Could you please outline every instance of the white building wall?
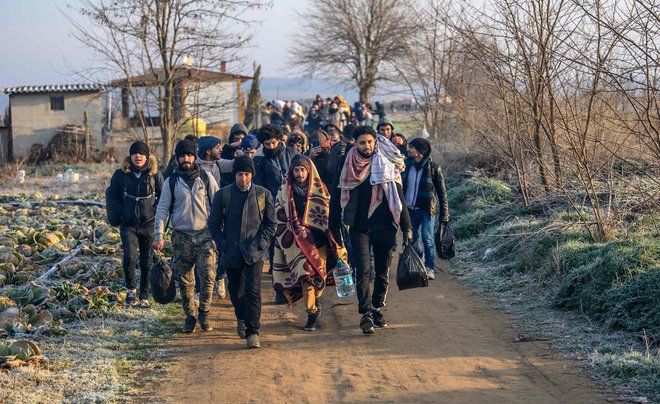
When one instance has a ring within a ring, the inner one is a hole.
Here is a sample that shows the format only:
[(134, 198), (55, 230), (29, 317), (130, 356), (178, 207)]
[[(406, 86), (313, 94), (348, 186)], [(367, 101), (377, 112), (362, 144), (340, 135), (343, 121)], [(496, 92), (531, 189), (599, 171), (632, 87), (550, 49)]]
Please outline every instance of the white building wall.
[[(29, 155), (31, 146), (36, 143), (40, 143), (46, 146), (59, 129), (68, 124), (84, 125), (84, 110), (88, 112), (93, 147), (103, 150), (101, 131), (104, 124), (104, 104), (101, 93), (38, 93), (36, 94), (15, 94), (11, 96), (12, 132), (14, 157), (18, 160)], [(65, 110), (61, 111), (50, 111), (50, 99), (51, 95), (64, 97)]]
[(229, 81), (210, 84), (192, 85), (188, 88), (188, 92), (186, 100), (186, 110), (188, 114), (199, 117), (205, 121), (207, 125), (219, 124), (232, 125), (238, 122), (239, 117), (238, 94), (238, 81)]

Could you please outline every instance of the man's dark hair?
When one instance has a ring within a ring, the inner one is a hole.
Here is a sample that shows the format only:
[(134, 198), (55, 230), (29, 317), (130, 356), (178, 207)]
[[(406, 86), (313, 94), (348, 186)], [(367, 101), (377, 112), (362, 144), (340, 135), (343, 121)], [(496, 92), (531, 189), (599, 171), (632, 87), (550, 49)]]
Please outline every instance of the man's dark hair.
[(184, 139), (190, 140), (196, 143), (197, 143), (199, 139), (196, 135), (192, 134), (189, 134), (185, 136)]
[(376, 138), (376, 133), (372, 126), (362, 125), (364, 126), (358, 126), (352, 133), (352, 137), (357, 141), (359, 137), (363, 135), (370, 135)]
[(351, 124), (347, 124), (344, 128), (342, 135), (344, 139), (354, 139), (354, 132), (356, 129), (357, 128), (356, 125)]
[(272, 138), (277, 138), (278, 140), (282, 140), (282, 134), (281, 130), (278, 126), (270, 124), (266, 124), (259, 128), (256, 135), (259, 142), (263, 144), (265, 140)]

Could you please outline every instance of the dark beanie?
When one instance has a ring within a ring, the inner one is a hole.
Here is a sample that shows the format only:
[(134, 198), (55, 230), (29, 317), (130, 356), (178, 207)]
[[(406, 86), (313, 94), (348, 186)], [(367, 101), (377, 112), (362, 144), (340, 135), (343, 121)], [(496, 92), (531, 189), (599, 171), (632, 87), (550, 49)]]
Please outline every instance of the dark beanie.
[(220, 139), (214, 136), (204, 136), (199, 139), (197, 143), (198, 147), (198, 156), (203, 159), (207, 151), (213, 148), (220, 143)]
[(187, 139), (185, 139), (178, 142), (175, 148), (175, 155), (177, 159), (181, 156), (188, 154), (195, 156), (196, 152), (196, 146), (194, 142)]
[(300, 165), (301, 166), (305, 167), (308, 172), (311, 173), (311, 167), (312, 161), (306, 156), (302, 154), (296, 154), (292, 159), (290, 164), (291, 170), (292, 173), (293, 171), (293, 167)]
[(232, 173), (235, 176), (237, 172), (251, 172), (254, 176), (256, 169), (253, 160), (247, 156), (243, 155), (234, 159)]
[(150, 155), (148, 147), (145, 142), (139, 141), (135, 141), (130, 147), (129, 151), (129, 155), (139, 154), (138, 153), (148, 157)]
[(421, 153), (424, 157), (428, 157), (431, 153), (431, 144), (427, 139), (421, 138), (416, 138), (411, 140), (408, 144), (412, 147), (413, 147)]

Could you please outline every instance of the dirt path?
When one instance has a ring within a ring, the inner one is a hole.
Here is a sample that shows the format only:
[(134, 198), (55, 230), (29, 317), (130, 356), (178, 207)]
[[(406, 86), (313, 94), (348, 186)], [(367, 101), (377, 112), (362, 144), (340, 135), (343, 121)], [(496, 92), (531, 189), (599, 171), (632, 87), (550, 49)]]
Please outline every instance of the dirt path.
[(190, 336), (178, 335), (172, 342), (167, 355), (176, 363), (165, 381), (157, 385), (146, 386), (140, 400), (159, 402), (305, 403), (344, 402), (483, 403), (487, 402), (564, 403), (604, 402), (605, 398), (573, 362), (558, 360), (545, 342), (515, 343), (517, 333), (508, 325), (505, 317), (482, 303), (449, 275), (440, 273), (428, 288), (398, 292), (393, 277), (385, 315), (391, 325), (386, 329), (377, 329), (374, 336), (363, 336), (358, 327), (357, 303), (338, 299), (333, 288), (327, 288), (319, 329), (312, 333), (301, 330), (307, 315), (300, 303), (293, 309), (274, 305), (270, 276), (263, 274), (264, 303), (262, 315), (261, 349), (249, 351), (235, 333), (235, 321), (228, 299), (214, 306), (214, 332)]

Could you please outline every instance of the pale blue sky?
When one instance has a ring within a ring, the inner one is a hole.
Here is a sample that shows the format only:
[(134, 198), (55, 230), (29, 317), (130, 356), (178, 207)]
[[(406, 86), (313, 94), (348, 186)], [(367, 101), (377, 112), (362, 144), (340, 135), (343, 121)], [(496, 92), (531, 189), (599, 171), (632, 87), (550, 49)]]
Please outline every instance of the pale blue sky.
[[(0, 87), (25, 84), (42, 84), (76, 82), (76, 77), (72, 78), (71, 73), (90, 63), (89, 53), (71, 35), (71, 28), (65, 13), (79, 19), (77, 13), (69, 8), (68, 4), (76, 5), (76, 0), (0, 0), (0, 48), (2, 52), (0, 59)], [(263, 74), (267, 76), (287, 76), (287, 49), (290, 43), (290, 38), (296, 25), (292, 21), (296, 9), (305, 5), (305, 0), (275, 0), (272, 9), (249, 11), (248, 19), (263, 21), (260, 25), (255, 26), (256, 35), (253, 48), (246, 51), (247, 59), (255, 60), (262, 65)], [(228, 66), (233, 71), (240, 70), (239, 66)], [(252, 63), (248, 60), (249, 69), (242, 73), (250, 73)]]

